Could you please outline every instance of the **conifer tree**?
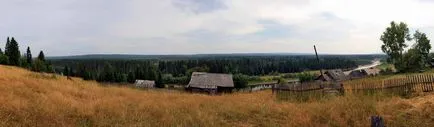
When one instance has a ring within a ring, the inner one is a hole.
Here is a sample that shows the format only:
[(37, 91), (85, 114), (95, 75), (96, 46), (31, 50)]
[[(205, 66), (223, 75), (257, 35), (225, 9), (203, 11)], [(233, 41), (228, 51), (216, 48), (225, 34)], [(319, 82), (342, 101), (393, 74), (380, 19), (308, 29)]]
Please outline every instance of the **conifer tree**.
[(0, 55), (3, 55), (2, 49), (0, 47)]
[(7, 42), (6, 42), (4, 54), (7, 54), (5, 53), (9, 51), (6, 50), (8, 50), (10, 43), (9, 37), (7, 37)]
[(30, 66), (32, 63), (32, 53), (31, 55), (30, 47), (27, 48), (26, 57), (27, 62)]
[(12, 65), (18, 66), (20, 62), (20, 57), (21, 57), (18, 44), (12, 36), (12, 38), (9, 42), (9, 38), (7, 43), (6, 45), (7, 47), (6, 48), (5, 55), (8, 56), (9, 60), (9, 64)]
[(40, 51), (39, 55), (38, 56), (38, 60), (44, 61), (45, 63), (45, 56), (43, 52), (44, 51)]

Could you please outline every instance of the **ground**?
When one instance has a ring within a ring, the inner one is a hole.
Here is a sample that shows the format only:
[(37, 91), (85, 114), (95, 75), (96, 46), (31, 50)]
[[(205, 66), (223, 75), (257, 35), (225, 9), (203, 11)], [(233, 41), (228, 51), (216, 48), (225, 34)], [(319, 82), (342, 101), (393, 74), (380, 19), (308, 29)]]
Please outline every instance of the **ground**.
[(0, 65), (0, 103), (0, 126), (134, 126), (237, 126), (247, 127), (252, 126), (370, 126), (370, 116), (375, 115), (383, 116), (388, 126), (434, 126), (434, 94), (429, 94), (409, 99), (404, 99), (397, 97), (367, 96), (347, 95), (328, 99), (301, 103), (297, 102), (288, 102), (276, 100), (270, 91), (265, 91), (250, 93), (239, 93), (217, 96), (212, 96), (162, 90), (141, 90), (125, 87), (104, 86), (96, 82), (78, 79), (68, 80), (64, 77), (56, 75), (35, 73), (19, 68)]

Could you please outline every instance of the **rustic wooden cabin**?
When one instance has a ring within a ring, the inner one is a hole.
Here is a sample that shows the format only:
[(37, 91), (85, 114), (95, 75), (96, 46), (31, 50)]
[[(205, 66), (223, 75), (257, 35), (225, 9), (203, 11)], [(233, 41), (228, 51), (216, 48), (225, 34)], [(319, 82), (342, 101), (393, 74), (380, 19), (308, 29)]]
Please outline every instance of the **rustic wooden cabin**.
[(186, 87), (187, 90), (193, 92), (206, 92), (210, 94), (223, 93), (229, 93), (233, 91), (234, 85), (233, 81), (232, 76), (231, 74), (219, 74), (213, 73), (197, 72), (193, 72), (189, 83)]
[(155, 84), (155, 81), (149, 80), (136, 80), (134, 85), (136, 86), (134, 87), (141, 88), (154, 88)]

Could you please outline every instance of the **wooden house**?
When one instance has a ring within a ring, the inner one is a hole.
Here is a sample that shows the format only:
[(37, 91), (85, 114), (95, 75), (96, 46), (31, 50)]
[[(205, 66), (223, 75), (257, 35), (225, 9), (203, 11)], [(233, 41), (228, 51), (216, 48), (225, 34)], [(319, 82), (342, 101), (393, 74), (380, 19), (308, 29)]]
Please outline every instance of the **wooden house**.
[(213, 73), (197, 72), (193, 72), (189, 83), (186, 87), (187, 91), (197, 92), (206, 92), (210, 94), (220, 93), (225, 92), (232, 92), (234, 85), (233, 81), (232, 76), (231, 74), (219, 74)]

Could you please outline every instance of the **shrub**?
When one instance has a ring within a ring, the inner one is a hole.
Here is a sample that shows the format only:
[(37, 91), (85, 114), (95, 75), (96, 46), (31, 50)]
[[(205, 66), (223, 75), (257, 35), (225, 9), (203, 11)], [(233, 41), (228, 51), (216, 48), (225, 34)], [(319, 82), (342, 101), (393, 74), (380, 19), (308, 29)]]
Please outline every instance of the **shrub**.
[(313, 81), (316, 77), (314, 74), (306, 72), (302, 72), (304, 73), (297, 74), (297, 78), (301, 81), (299, 82), (306, 82)]
[(234, 82), (235, 88), (239, 89), (242, 88), (246, 88), (248, 84), (248, 78), (249, 80), (248, 76), (239, 74), (237, 74), (233, 76), (233, 80)]
[(0, 64), (7, 65), (9, 60), (9, 59), (6, 55), (0, 54)]

